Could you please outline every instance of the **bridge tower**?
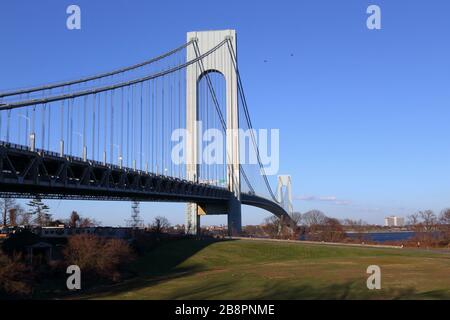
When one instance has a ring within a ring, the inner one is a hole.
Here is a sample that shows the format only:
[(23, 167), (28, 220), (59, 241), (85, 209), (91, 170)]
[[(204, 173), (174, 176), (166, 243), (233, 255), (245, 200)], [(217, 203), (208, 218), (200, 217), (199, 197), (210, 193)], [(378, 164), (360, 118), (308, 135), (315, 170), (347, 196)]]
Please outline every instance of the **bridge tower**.
[(186, 216), (186, 231), (191, 234), (198, 234), (200, 226), (200, 216), (207, 214), (228, 214), (228, 235), (238, 235), (241, 231), (240, 173), (239, 137), (238, 132), (239, 123), (238, 112), (238, 79), (230, 50), (234, 50), (234, 56), (237, 56), (236, 48), (237, 43), (235, 30), (222, 30), (218, 31), (188, 32), (187, 41), (195, 41), (187, 50), (187, 62), (192, 60), (212, 49), (224, 40), (228, 40), (232, 46), (224, 45), (216, 51), (214, 55), (208, 55), (198, 62), (187, 67), (186, 79), (186, 102), (187, 106), (186, 117), (186, 123), (189, 136), (186, 146), (187, 154), (187, 178), (192, 181), (198, 181), (199, 163), (199, 157), (201, 153), (199, 140), (203, 136), (197, 123), (198, 117), (198, 83), (203, 76), (212, 71), (222, 74), (226, 83), (226, 147), (227, 183), (229, 191), (233, 192), (233, 197), (223, 206), (195, 203), (188, 204)]
[(280, 175), (279, 177), (278, 175), (277, 192), (277, 200), (290, 216), (293, 213), (292, 196), (292, 183), (291, 176), (287, 175)]

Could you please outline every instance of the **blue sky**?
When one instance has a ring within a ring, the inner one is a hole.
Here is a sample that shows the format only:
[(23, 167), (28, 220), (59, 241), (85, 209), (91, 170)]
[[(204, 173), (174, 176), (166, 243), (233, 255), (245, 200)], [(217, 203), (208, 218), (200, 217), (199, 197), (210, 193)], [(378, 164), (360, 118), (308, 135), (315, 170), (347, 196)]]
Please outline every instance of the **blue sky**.
[[(450, 3), (444, 0), (418, 1), (347, 0), (255, 1), (87, 1), (25, 1), (19, 0), (0, 3), (0, 90), (28, 86), (87, 75), (142, 61), (184, 43), (188, 31), (232, 28), (238, 31), (240, 67), (255, 128), (280, 128), (281, 140), (280, 173), (292, 174), (296, 210), (303, 212), (313, 208), (321, 209), (330, 216), (360, 218), (373, 223), (381, 223), (385, 215), (406, 215), (416, 210), (431, 209), (438, 211), (450, 205), (450, 143), (448, 125), (450, 117), (450, 28)], [(75, 209), (108, 225), (122, 224), (130, 213), (130, 203), (50, 201), (52, 212), (58, 217), (66, 216)], [(147, 222), (159, 214), (165, 215), (174, 223), (184, 223), (184, 206), (175, 204), (142, 204), (142, 215)], [(80, 5), (82, 12), (82, 31), (66, 30), (66, 7), (71, 4)], [(371, 4), (380, 5), (382, 12), (382, 30), (368, 30), (366, 26), (366, 9)], [(245, 209), (243, 223), (260, 223), (268, 214), (259, 210)], [(225, 217), (207, 217), (206, 223), (225, 223)]]

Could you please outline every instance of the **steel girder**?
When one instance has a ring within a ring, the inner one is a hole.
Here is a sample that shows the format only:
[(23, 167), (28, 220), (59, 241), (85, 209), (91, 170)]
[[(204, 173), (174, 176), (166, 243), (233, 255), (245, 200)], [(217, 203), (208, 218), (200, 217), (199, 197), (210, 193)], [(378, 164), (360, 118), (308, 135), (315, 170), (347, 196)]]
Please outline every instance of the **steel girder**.
[(57, 154), (38, 150), (34, 152), (23, 146), (4, 143), (0, 145), (0, 195), (6, 197), (19, 197), (26, 198), (38, 195), (44, 198), (107, 200), (171, 201), (180, 202), (226, 202), (232, 195), (227, 189), (166, 176), (159, 175), (131, 169), (89, 161), (74, 157), (62, 157)]

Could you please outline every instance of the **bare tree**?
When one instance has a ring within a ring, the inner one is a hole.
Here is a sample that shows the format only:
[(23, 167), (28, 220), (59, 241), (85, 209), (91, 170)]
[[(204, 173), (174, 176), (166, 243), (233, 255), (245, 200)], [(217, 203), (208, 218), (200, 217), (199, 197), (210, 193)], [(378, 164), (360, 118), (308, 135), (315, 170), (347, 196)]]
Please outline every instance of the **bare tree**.
[(281, 226), (281, 222), (279, 218), (275, 216), (271, 216), (267, 218), (264, 221), (262, 228), (267, 235), (271, 238), (278, 238)]
[(86, 217), (81, 216), (78, 212), (74, 210), (71, 214), (70, 217), (67, 222), (70, 228), (83, 228), (96, 227), (101, 225), (101, 223), (92, 218)]
[(407, 218), (408, 225), (412, 226), (416, 226), (420, 221), (420, 217), (419, 213), (414, 213), (410, 215)]
[(23, 226), (29, 226), (31, 223), (32, 217), (31, 213), (24, 210), (20, 207), (16, 213), (17, 220), (17, 224)]
[(450, 225), (450, 208), (446, 209), (444, 209), (441, 213), (439, 218), (439, 222), (444, 225)]
[(160, 234), (167, 231), (168, 228), (170, 228), (170, 223), (167, 218), (160, 216), (156, 216), (158, 217), (155, 217), (151, 225), (151, 229), (154, 233), (159, 234)]
[(2, 213), (2, 222), (4, 226), (17, 226), (18, 221), (21, 214), (23, 214), (23, 210), (20, 204), (17, 204), (15, 200), (7, 198), (2, 198), (4, 199), (0, 199), (0, 206)]
[(91, 235), (77, 235), (69, 238), (67, 245), (63, 252), (67, 264), (73, 264), (78, 265), (89, 277), (96, 277), (109, 278), (115, 281), (120, 279), (120, 272), (123, 267), (129, 263), (134, 257), (131, 249), (125, 241), (118, 239), (107, 239)]
[(32, 278), (31, 273), (28, 267), (20, 260), (20, 256), (9, 257), (0, 250), (0, 297), (4, 296), (8, 299), (20, 297), (25, 297), (29, 295), (32, 291)]
[(282, 218), (278, 218), (277, 216), (270, 216), (264, 220), (264, 222), (262, 226), (262, 229), (266, 235), (267, 235), (271, 238), (278, 239), (287, 239), (292, 237), (293, 235), (293, 231), (285, 222)]
[(74, 228), (75, 228), (79, 225), (81, 218), (77, 211), (72, 211), (69, 221), (69, 227)]
[(345, 238), (345, 233), (343, 228), (339, 220), (333, 218), (329, 218), (327, 217), (324, 222), (324, 224), (320, 226), (318, 236), (319, 234), (319, 240), (321, 241), (334, 242), (338, 242)]
[(435, 229), (437, 222), (437, 218), (433, 211), (431, 210), (427, 210), (423, 211), (420, 211), (419, 214), (423, 222), (424, 231), (427, 232), (433, 231)]
[(318, 210), (312, 210), (303, 214), (302, 219), (303, 223), (307, 226), (321, 225), (325, 223), (326, 217), (326, 215), (322, 212)]
[(439, 217), (439, 222), (440, 238), (445, 242), (446, 240), (449, 247), (450, 245), (450, 208), (446, 209), (444, 209), (441, 213)]
[(3, 198), (1, 199), (0, 200), (0, 208), (2, 212), (2, 222), (3, 226), (7, 226), (8, 224), (8, 214), (9, 210), (13, 209), (16, 205), (16, 203), (14, 199), (8, 198)]
[(365, 226), (368, 225), (366, 224), (368, 223), (361, 219), (357, 220), (355, 220), (347, 218), (348, 219), (344, 219), (341, 223), (346, 226), (348, 226), (354, 228)]
[(299, 226), (301, 224), (302, 220), (302, 214), (299, 212), (293, 212), (291, 215), (291, 216), (292, 221), (297, 225), (295, 226)]
[(94, 219), (93, 219), (86, 217), (80, 217), (79, 226), (80, 228), (84, 228), (95, 227), (100, 226), (98, 225), (102, 224)]

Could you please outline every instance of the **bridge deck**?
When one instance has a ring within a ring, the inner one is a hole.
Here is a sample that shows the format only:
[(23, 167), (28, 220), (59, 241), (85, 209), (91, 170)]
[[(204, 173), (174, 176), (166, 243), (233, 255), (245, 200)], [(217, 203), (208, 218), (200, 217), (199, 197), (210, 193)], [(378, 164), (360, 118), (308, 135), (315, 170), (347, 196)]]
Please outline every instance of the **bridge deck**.
[[(113, 165), (104, 164), (94, 161), (84, 161), (80, 158), (67, 156), (63, 157), (55, 153), (41, 150), (33, 151), (24, 146), (0, 142), (0, 197), (32, 198), (37, 195), (49, 199), (91, 200), (123, 200), (183, 202), (226, 204), (232, 195), (227, 189), (210, 185), (193, 182), (172, 177), (154, 174)], [(290, 222), (290, 217), (279, 204), (254, 194), (241, 193), (241, 204), (262, 208), (281, 218), (287, 218)]]
[(214, 202), (227, 201), (232, 194), (224, 188), (203, 184), (166, 176), (101, 163), (94, 161), (87, 161), (74, 157), (62, 157), (55, 153), (38, 150), (34, 152), (27, 147), (0, 142), (0, 192), (1, 196), (28, 198), (38, 194), (45, 198), (52, 198), (102, 200), (130, 200), (153, 201), (190, 202)]

